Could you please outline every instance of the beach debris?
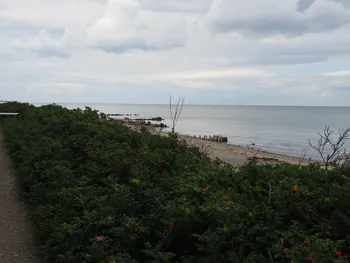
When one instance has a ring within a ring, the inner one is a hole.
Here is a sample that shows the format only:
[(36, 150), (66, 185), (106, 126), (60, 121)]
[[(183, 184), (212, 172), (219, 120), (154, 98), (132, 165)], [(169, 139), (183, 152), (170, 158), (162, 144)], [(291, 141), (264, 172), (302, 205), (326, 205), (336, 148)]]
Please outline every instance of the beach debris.
[(249, 157), (248, 160), (251, 161), (257, 161), (261, 160), (259, 161), (272, 162), (279, 162), (280, 160), (276, 158), (261, 157), (253, 156), (254, 157)]

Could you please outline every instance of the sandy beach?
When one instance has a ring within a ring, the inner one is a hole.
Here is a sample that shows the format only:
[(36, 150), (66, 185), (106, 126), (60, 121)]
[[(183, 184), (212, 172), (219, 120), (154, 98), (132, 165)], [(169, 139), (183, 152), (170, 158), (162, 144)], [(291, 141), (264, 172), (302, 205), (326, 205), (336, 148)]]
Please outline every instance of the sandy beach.
[[(242, 165), (249, 161), (252, 158), (256, 158), (257, 162), (272, 163), (283, 163), (298, 164), (307, 165), (315, 161), (308, 159), (310, 158), (296, 157), (268, 152), (255, 148), (251, 147), (247, 147), (220, 142), (204, 140), (203, 139), (193, 138), (192, 136), (184, 135), (179, 134), (179, 138), (186, 141), (189, 145), (198, 147), (203, 152), (207, 154), (212, 158), (218, 158), (227, 163), (234, 165)], [(148, 131), (153, 134), (157, 134), (161, 136), (168, 136), (168, 132), (162, 132), (157, 129), (151, 127), (147, 127)], [(134, 129), (137, 129), (137, 127), (133, 125), (128, 124), (127, 126)]]

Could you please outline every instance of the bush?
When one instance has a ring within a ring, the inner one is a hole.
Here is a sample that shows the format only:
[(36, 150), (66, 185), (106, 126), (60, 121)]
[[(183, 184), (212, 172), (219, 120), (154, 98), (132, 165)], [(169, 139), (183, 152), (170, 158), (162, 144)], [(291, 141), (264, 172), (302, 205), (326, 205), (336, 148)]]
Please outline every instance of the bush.
[(48, 105), (37, 108), (30, 105), (12, 103), (0, 105), (0, 111), (21, 109), (22, 118), (5, 121), (3, 130), (8, 148), (14, 159), (18, 178), (29, 202), (39, 244), (39, 250), (43, 262), (180, 262), (184, 263), (195, 262), (211, 263), (228, 262), (339, 262), (349, 262), (350, 230), (350, 199), (349, 183), (350, 169), (326, 171), (317, 166), (273, 165), (258, 165), (251, 163), (237, 169), (218, 161), (212, 161), (196, 148), (190, 147), (173, 136), (164, 138), (146, 133), (135, 132), (116, 121), (101, 119), (99, 113), (89, 108), (69, 110), (57, 105)]

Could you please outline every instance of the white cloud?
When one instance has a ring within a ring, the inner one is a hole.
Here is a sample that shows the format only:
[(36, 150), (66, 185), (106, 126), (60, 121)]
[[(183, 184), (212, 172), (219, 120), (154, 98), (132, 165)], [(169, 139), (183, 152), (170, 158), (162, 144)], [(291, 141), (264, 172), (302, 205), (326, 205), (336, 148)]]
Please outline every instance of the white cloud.
[(339, 77), (346, 76), (350, 76), (350, 70), (346, 71), (340, 71), (327, 73), (324, 75), (329, 76)]
[(95, 22), (93, 25), (86, 30), (88, 41), (96, 47), (106, 51), (119, 53), (127, 50), (138, 49), (146, 49), (169, 48), (181, 45), (186, 41), (186, 22), (171, 14), (164, 14), (152, 11), (142, 9), (138, 1), (134, 0), (109, 0), (106, 9), (106, 14)]
[(66, 58), (70, 57), (70, 53), (66, 49), (64, 41), (64, 35), (59, 38), (52, 38), (46, 30), (40, 30), (37, 35), (22, 39), (15, 39), (12, 44), (13, 48), (26, 51), (30, 51), (35, 53), (42, 57), (57, 57)]
[(333, 95), (333, 93), (331, 92), (322, 92), (320, 95), (320, 97), (324, 97), (322, 98), (327, 97), (332, 97)]
[(54, 86), (57, 87), (67, 89), (83, 89), (86, 87), (83, 84), (79, 83), (69, 83), (62, 82), (58, 83), (55, 83)]

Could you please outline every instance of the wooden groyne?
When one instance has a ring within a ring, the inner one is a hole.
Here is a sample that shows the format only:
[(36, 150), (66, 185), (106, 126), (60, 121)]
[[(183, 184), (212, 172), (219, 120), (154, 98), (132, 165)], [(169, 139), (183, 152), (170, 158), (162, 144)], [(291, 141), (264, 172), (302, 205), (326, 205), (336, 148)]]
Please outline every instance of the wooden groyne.
[(194, 135), (193, 138), (198, 139), (210, 141), (220, 142), (224, 142), (226, 143), (228, 142), (228, 138), (226, 136), (216, 135), (211, 135), (207, 136), (207, 135), (202, 136), (198, 136)]
[[(121, 120), (124, 124), (134, 125), (139, 126), (148, 126), (156, 128), (162, 128), (160, 129), (166, 128), (170, 127), (169, 126), (163, 123), (153, 123), (150, 121), (146, 119), (135, 119), (125, 118)], [(156, 119), (155, 121), (159, 122), (158, 118), (153, 118), (153, 120)]]
[(106, 114), (106, 116), (111, 116), (109, 117), (114, 116), (139, 116), (139, 114), (125, 114), (113, 113), (111, 114)]

